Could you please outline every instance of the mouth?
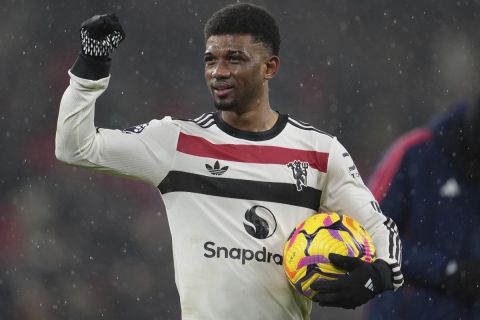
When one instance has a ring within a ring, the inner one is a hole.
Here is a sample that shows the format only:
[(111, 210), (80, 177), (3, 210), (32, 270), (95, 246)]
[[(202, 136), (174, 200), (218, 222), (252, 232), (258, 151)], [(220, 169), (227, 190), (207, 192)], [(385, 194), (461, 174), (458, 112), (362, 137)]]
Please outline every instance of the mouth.
[(230, 94), (233, 90), (234, 87), (232, 85), (226, 84), (216, 84), (212, 86), (212, 91), (214, 95), (220, 98), (223, 98)]

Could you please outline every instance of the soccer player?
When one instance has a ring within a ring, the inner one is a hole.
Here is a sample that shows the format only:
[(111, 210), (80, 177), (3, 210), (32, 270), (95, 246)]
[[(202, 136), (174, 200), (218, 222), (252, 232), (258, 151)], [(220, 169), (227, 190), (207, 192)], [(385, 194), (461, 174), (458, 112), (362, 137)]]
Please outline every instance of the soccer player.
[(367, 228), (373, 238), (379, 257), (374, 263), (363, 263), (359, 258), (330, 255), (331, 262), (348, 271), (348, 276), (338, 281), (315, 282), (311, 287), (319, 292), (313, 300), (324, 306), (354, 308), (363, 304), (381, 292), (398, 288), (403, 282), (400, 266), (401, 247), (395, 224), (382, 214), (370, 191), (364, 184), (349, 154), (336, 138), (288, 115), (272, 110), (269, 101), (269, 81), (275, 77), (280, 65), (279, 53), (280, 37), (276, 21), (265, 9), (251, 4), (240, 3), (228, 6), (214, 13), (205, 25), (205, 77), (216, 111), (204, 113), (194, 120), (181, 120), (169, 116), (124, 130), (111, 130), (94, 127), (94, 110), (96, 99), (108, 88), (110, 54), (125, 37), (117, 16), (111, 15), (96, 16), (84, 22), (81, 28), (82, 51), (69, 72), (71, 81), (61, 100), (56, 137), (56, 157), (65, 163), (142, 180), (158, 189), (165, 204), (172, 237), (176, 284), (179, 292), (183, 319), (308, 319), (312, 303), (301, 296), (289, 285), (282, 267), (283, 244), (297, 223), (318, 211), (334, 211), (351, 215)]
[(480, 319), (480, 214), (480, 100), (475, 102), (467, 102), (454, 106), (430, 123), (402, 135), (392, 146), (379, 165), (370, 182), (373, 193), (389, 215), (398, 222), (399, 227), (404, 235), (405, 259), (409, 263), (404, 266), (408, 286), (393, 295), (385, 294), (366, 308), (370, 319), (387, 319), (391, 320), (412, 319)]

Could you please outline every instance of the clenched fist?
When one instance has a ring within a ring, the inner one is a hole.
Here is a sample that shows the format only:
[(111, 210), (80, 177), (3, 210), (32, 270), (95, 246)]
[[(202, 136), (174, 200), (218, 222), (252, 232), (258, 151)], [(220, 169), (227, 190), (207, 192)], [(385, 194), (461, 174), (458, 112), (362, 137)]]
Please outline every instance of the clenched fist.
[(82, 23), (80, 31), (82, 49), (82, 53), (91, 57), (96, 57), (100, 59), (105, 59), (117, 48), (121, 41), (125, 38), (125, 34), (117, 16), (112, 13), (110, 14), (96, 15), (87, 20)]

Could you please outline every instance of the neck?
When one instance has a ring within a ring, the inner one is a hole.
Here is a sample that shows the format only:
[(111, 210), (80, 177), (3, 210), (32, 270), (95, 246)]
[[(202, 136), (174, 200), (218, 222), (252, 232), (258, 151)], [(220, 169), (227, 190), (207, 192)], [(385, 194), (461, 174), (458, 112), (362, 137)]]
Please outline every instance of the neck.
[(235, 110), (227, 111), (223, 110), (220, 115), (223, 121), (235, 128), (243, 131), (258, 132), (266, 131), (272, 128), (275, 124), (278, 118), (278, 113), (272, 110), (269, 102), (268, 89), (268, 83), (264, 83), (260, 93), (247, 100), (251, 101), (242, 107)]
[(275, 124), (278, 118), (278, 113), (272, 110), (268, 104), (265, 108), (259, 108), (247, 111), (248, 112), (238, 113), (230, 111), (221, 111), (221, 118), (229, 125), (235, 128), (243, 131), (256, 132), (260, 132), (270, 130)]

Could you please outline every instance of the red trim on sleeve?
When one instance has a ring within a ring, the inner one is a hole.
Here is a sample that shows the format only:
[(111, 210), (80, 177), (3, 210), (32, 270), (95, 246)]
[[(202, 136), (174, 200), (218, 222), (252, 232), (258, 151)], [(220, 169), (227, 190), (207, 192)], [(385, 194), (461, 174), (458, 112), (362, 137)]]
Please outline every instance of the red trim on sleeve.
[(306, 150), (302, 150), (275, 146), (232, 144), (215, 144), (201, 137), (180, 133), (177, 147), (177, 151), (184, 153), (202, 157), (214, 158), (220, 160), (235, 161), (239, 162), (263, 164), (280, 164), (285, 165), (292, 161), (297, 160), (304, 162), (308, 162), (311, 167), (323, 172), (327, 172), (328, 159), (329, 153)]
[(373, 174), (369, 182), (370, 189), (377, 201), (381, 202), (383, 199), (397, 171), (406, 152), (415, 145), (422, 143), (431, 139), (433, 135), (431, 131), (425, 128), (418, 128), (400, 137), (392, 146), (382, 160)]

